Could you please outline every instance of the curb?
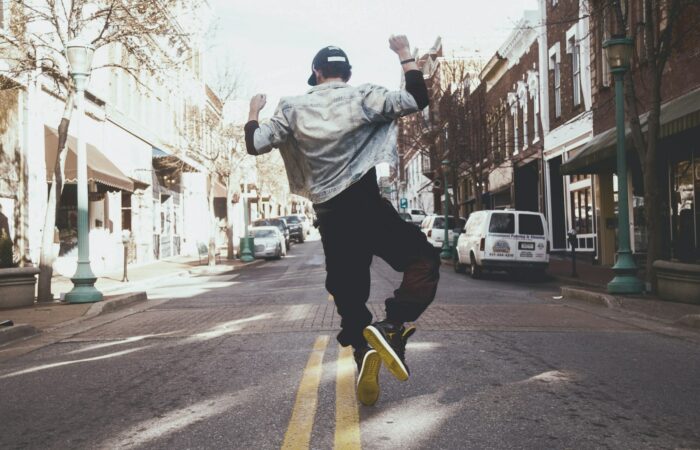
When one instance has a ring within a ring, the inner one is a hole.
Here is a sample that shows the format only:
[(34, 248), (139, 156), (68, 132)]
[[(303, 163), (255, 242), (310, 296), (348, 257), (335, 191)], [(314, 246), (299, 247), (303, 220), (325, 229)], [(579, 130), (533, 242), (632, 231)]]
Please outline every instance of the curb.
[(115, 293), (112, 295), (122, 295), (120, 291), (140, 286), (141, 285), (149, 285), (167, 280), (171, 278), (175, 278), (188, 275), (190, 274), (190, 269), (183, 269), (162, 275), (133, 282), (133, 284), (127, 285), (119, 285), (102, 289), (102, 293)]
[(0, 328), (0, 347), (6, 344), (14, 341), (31, 337), (36, 335), (40, 333), (34, 326), (26, 324), (20, 324), (12, 326)]
[(110, 313), (127, 307), (135, 303), (140, 302), (147, 301), (147, 296), (146, 292), (140, 291), (141, 292), (136, 292), (117, 295), (108, 298), (101, 302), (93, 303), (85, 315), (85, 317), (93, 317), (98, 315)]
[(561, 287), (561, 293), (564, 298), (578, 300), (610, 308), (618, 307), (622, 306), (620, 301), (613, 296), (607, 294), (569, 287)]
[(679, 324), (691, 327), (700, 329), (700, 314), (689, 314), (691, 315), (686, 315), (680, 318), (677, 322)]
[(579, 278), (570, 277), (561, 275), (557, 275), (548, 273), (548, 276), (560, 282), (566, 283), (580, 287), (586, 288), (599, 289), (603, 286), (594, 282), (586, 281)]

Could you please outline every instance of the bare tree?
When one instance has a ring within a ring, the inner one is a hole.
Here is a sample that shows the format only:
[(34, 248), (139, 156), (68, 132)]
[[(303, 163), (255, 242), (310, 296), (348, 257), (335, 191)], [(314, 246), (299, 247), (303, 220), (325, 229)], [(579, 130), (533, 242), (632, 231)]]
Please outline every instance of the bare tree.
[(285, 169), (281, 155), (277, 152), (273, 152), (258, 156), (255, 159), (258, 198), (260, 206), (262, 199), (262, 195), (267, 194), (277, 199), (282, 203), (286, 205), (290, 192)]
[(73, 109), (74, 87), (70, 78), (64, 50), (68, 42), (76, 38), (83, 39), (95, 47), (96, 52), (110, 48), (116, 49), (122, 56), (117, 60), (108, 60), (92, 70), (108, 69), (122, 71), (132, 77), (141, 89), (149, 89), (144, 80), (154, 77), (165, 79), (169, 69), (196, 55), (188, 44), (188, 33), (179, 21), (197, 12), (200, 4), (197, 0), (162, 0), (155, 2), (144, 0), (74, 0), (70, 2), (19, 0), (10, 3), (10, 33), (0, 33), (0, 53), (8, 66), (0, 74), (12, 79), (26, 79), (30, 84), (40, 77), (49, 80), (58, 96), (65, 99), (65, 108), (58, 127), (58, 147), (52, 172), (53, 176), (44, 223), (40, 267), (38, 301), (50, 301), (53, 254), (52, 248), (56, 214), (63, 186), (64, 150)]
[(170, 161), (170, 169), (180, 173), (188, 170), (187, 163), (182, 159), (178, 157), (183, 155), (203, 166), (206, 175), (208, 218), (208, 265), (212, 266), (216, 264), (216, 245), (217, 223), (214, 204), (217, 196), (217, 186), (225, 185), (226, 209), (226, 227), (229, 244), (227, 257), (233, 260), (231, 204), (235, 197), (240, 197), (240, 185), (237, 181), (238, 175), (238, 169), (243, 159), (241, 148), (243, 133), (241, 127), (232, 125), (223, 125), (222, 116), (223, 104), (202, 109), (195, 106), (189, 107), (188, 124), (182, 129), (183, 154), (177, 154)]
[[(429, 88), (431, 99), (431, 105), (427, 112), (406, 117), (401, 119), (399, 136), (400, 148), (419, 152), (430, 166), (434, 177), (439, 177), (442, 173), (441, 160), (448, 159), (451, 163), (449, 176), (453, 189), (453, 213), (458, 216), (461, 202), (459, 186), (459, 180), (464, 176), (472, 178), (475, 185), (483, 176), (481, 152), (482, 147), (477, 145), (471, 134), (472, 129), (477, 127), (473, 122), (481, 118), (474, 115), (475, 111), (470, 102), (470, 95), (473, 88), (478, 82), (478, 75), (484, 66), (480, 59), (452, 58), (440, 58), (429, 80)], [(443, 192), (448, 188), (444, 186)]]

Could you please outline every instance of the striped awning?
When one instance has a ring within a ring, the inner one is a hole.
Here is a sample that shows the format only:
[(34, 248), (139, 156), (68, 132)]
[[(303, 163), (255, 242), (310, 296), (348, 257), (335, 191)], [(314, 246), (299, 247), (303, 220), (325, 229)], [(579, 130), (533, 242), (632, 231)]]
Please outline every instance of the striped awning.
[[(88, 180), (100, 183), (110, 188), (132, 192), (134, 191), (134, 182), (127, 176), (108, 158), (91, 143), (86, 143), (86, 149)], [(45, 125), (45, 146), (46, 180), (50, 183), (53, 179), (53, 169), (55, 164), (58, 144), (58, 134), (56, 129)], [(67, 142), (67, 152), (64, 171), (64, 183), (73, 184), (77, 182), (77, 143), (75, 137), (69, 135)]]

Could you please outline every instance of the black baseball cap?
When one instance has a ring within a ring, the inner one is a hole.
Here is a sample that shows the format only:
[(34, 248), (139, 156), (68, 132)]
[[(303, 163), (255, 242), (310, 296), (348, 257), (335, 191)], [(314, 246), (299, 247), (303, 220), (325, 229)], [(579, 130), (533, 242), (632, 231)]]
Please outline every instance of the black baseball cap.
[(315, 74), (313, 70), (314, 69), (326, 64), (330, 63), (343, 64), (351, 68), (347, 55), (343, 50), (335, 46), (328, 46), (321, 49), (314, 58), (312, 64), (312, 72), (308, 80), (308, 84), (314, 87), (317, 83)]

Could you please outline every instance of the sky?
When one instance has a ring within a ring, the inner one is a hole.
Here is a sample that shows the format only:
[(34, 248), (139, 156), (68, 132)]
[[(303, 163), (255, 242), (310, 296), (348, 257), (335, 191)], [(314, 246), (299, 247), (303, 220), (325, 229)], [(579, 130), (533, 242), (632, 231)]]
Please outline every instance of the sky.
[(210, 0), (214, 19), (207, 41), (204, 59), (211, 81), (228, 65), (241, 79), (240, 98), (229, 111), (229, 120), (245, 122), (249, 97), (256, 93), (267, 93), (268, 103), (260, 116), (267, 117), (272, 114), (280, 97), (303, 94), (310, 88), (306, 83), (311, 71), (311, 61), (318, 50), (328, 45), (336, 45), (345, 50), (353, 68), (350, 84), (375, 83), (391, 89), (398, 88), (402, 74), (397, 56), (389, 49), (388, 39), (391, 34), (406, 34), (412, 47), (428, 50), (440, 35), (447, 54), (452, 49), (479, 52), (487, 61), (504, 41), (525, 9), (536, 9), (538, 0), (249, 0)]

